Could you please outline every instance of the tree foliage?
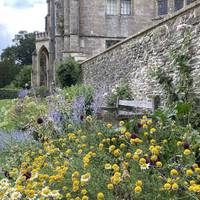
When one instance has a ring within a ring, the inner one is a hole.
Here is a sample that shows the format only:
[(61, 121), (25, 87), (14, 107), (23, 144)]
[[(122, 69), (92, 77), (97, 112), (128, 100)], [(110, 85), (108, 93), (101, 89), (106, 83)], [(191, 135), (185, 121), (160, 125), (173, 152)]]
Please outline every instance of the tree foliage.
[(31, 74), (32, 66), (30, 65), (26, 65), (22, 66), (22, 67), (19, 72), (16, 76), (14, 81), (13, 82), (14, 86), (18, 88), (21, 88), (25, 86), (25, 84), (31, 85)]
[(35, 49), (35, 38), (34, 33), (29, 33), (26, 31), (21, 31), (17, 34), (16, 34), (13, 40), (14, 44), (10, 47), (8, 47), (2, 51), (1, 58), (2, 61), (7, 60), (22, 65), (28, 65), (32, 63), (32, 54)]
[(0, 62), (0, 88), (2, 88), (10, 84), (15, 78), (16, 74), (18, 74), (20, 67), (19, 65), (16, 65), (9, 61), (10, 60), (6, 60), (2, 62)]
[(27, 65), (31, 65), (32, 63), (32, 54), (35, 49), (35, 38), (34, 33), (29, 33), (26, 31), (21, 31), (17, 34), (16, 34), (13, 40), (13, 45), (4, 49), (1, 54), (0, 69), (1, 73), (0, 74), (0, 87), (4, 87), (8, 85), (13, 81), (14, 81), (14, 85), (18, 87), (22, 87), (22, 84), (24, 84), (24, 82), (29, 83), (31, 79), (31, 66), (27, 67)]
[(64, 87), (74, 85), (80, 81), (81, 77), (81, 71), (80, 64), (77, 62), (73, 60), (69, 60), (69, 61), (59, 64), (57, 71), (57, 76), (60, 83), (62, 87)]

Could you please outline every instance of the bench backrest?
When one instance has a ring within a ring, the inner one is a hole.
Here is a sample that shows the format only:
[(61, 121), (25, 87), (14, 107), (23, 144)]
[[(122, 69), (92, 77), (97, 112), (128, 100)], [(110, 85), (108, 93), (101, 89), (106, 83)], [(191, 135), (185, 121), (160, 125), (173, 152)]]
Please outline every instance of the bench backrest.
[(143, 101), (135, 100), (122, 100), (118, 98), (117, 101), (116, 107), (117, 109), (124, 108), (130, 109), (133, 108), (137, 108), (135, 109), (140, 108), (145, 110), (149, 109), (147, 110), (155, 111), (158, 107), (160, 104), (160, 98), (159, 96), (154, 96), (156, 97), (152, 98), (152, 101), (145, 101), (141, 100)]

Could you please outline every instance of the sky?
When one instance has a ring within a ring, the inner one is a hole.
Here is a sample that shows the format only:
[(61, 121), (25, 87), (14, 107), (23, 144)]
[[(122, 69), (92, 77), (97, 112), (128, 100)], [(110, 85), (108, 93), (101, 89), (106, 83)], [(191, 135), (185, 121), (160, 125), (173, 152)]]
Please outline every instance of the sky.
[(13, 36), (19, 32), (19, 31), (24, 30), (29, 32), (38, 31), (43, 32), (45, 28), (45, 21), (44, 19), (47, 13), (47, 7), (46, 0), (0, 0), (0, 54), (2, 50), (3, 49), (12, 45), (12, 39), (15, 37)]

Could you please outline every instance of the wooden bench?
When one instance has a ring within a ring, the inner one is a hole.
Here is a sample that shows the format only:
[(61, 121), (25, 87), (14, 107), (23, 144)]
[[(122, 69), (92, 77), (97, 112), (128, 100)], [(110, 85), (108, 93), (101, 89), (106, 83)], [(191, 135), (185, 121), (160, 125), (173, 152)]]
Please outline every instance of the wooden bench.
[(125, 119), (130, 118), (134, 116), (140, 116), (146, 113), (153, 113), (160, 105), (160, 98), (159, 96), (155, 96), (151, 101), (147, 101), (131, 100), (122, 100), (118, 98), (117, 100), (116, 107), (116, 118), (119, 119)]

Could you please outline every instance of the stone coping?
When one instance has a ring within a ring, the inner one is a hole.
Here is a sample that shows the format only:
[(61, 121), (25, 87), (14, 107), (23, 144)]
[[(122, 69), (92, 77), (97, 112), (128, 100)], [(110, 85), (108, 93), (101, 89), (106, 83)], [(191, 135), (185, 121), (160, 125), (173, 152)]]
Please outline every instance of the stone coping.
[(188, 11), (193, 9), (199, 6), (200, 6), (200, 2), (199, 0), (195, 2), (194, 2), (189, 5), (188, 5), (184, 8), (178, 11), (177, 11), (171, 15), (170, 14), (166, 17), (157, 23), (146, 28), (135, 34), (120, 42), (116, 44), (102, 52), (97, 54), (90, 58), (80, 63), (81, 65), (98, 57), (99, 56), (104, 54), (129, 41), (150, 31), (160, 26), (168, 21), (169, 21), (174, 18), (187, 12)]

